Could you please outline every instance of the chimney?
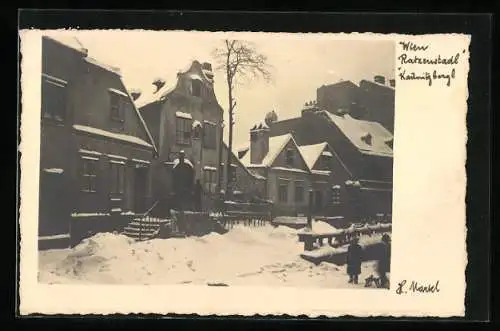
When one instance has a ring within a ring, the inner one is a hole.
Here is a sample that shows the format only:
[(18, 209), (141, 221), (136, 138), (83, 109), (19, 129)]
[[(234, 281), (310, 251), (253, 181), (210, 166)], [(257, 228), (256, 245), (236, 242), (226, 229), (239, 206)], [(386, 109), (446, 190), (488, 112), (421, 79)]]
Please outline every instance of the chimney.
[(390, 86), (394, 88), (395, 86), (395, 79), (393, 79), (389, 80), (389, 82)]
[(371, 145), (372, 143), (372, 135), (369, 133), (364, 134), (361, 138), (363, 142), (364, 141), (367, 145)]
[(374, 77), (374, 81), (377, 83), (384, 85), (385, 85), (385, 77), (380, 75), (378, 75)]
[(269, 142), (270, 130), (267, 126), (260, 123), (259, 125), (255, 125), (250, 131), (250, 137), (251, 135), (250, 144), (250, 158), (251, 164), (260, 164), (268, 153), (269, 149)]
[(202, 65), (202, 69), (204, 73), (207, 77), (208, 79), (213, 80), (214, 76), (214, 75), (212, 71), (212, 67), (211, 63), (205, 62)]
[(156, 93), (165, 85), (165, 81), (163, 80), (164, 79), (158, 78), (154, 80), (152, 84), (155, 85), (156, 89), (154, 92), (155, 93)]
[(202, 69), (208, 71), (212, 71), (212, 67), (211, 63), (207, 62), (204, 62), (202, 65)]
[(138, 99), (141, 95), (142, 94), (140, 90), (132, 90), (130, 93), (131, 96), (134, 101)]

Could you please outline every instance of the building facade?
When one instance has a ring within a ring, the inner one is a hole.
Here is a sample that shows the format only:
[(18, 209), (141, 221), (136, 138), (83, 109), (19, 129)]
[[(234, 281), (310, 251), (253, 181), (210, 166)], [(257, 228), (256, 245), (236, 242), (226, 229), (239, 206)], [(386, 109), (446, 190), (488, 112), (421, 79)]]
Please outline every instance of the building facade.
[(348, 80), (328, 85), (324, 85), (318, 88), (316, 102), (319, 108), (335, 113), (340, 109), (348, 113), (353, 117), (357, 119), (371, 121), (379, 123), (390, 132), (394, 133), (395, 88), (395, 80), (393, 79), (386, 81), (386, 78), (382, 76), (375, 76), (373, 80), (361, 80), (358, 85)]
[(156, 152), (156, 148), (149, 132), (124, 85), (118, 70), (100, 63), (88, 56), (88, 52), (74, 39), (42, 37), (41, 109), (39, 240), (40, 247), (58, 244), (66, 246), (71, 242), (77, 241), (88, 232), (113, 229), (129, 220), (124, 216), (144, 212), (151, 204), (152, 196), (150, 167)]
[(310, 186), (310, 171), (292, 135), (288, 133), (280, 136), (270, 137), (270, 128), (265, 124), (255, 125), (250, 132), (250, 143), (249, 150), (242, 156), (241, 161), (244, 166), (251, 172), (265, 179), (265, 198), (273, 202), (275, 215), (294, 215), (306, 212), (308, 205), (307, 193)]
[[(333, 209), (342, 210), (343, 215), (349, 215), (353, 217), (371, 217), (378, 213), (391, 214), (392, 208), (393, 135), (378, 122), (356, 119), (342, 109), (334, 113), (320, 108), (317, 103), (308, 104), (303, 108), (301, 117), (273, 122), (270, 126), (270, 136), (280, 136), (292, 131), (298, 146), (319, 144), (327, 142), (334, 157), (330, 166), (332, 172), (328, 184), (332, 189), (330, 201), (337, 201), (336, 195), (340, 195), (341, 206)], [(339, 174), (337, 179), (334, 174)]]
[(222, 160), (223, 110), (219, 104), (214, 92), (214, 82), (211, 64), (194, 61), (189, 68), (178, 73), (176, 83), (172, 86), (167, 86), (164, 80), (158, 79), (153, 82), (155, 89), (152, 94), (139, 96), (136, 101), (142, 115), (158, 147), (159, 157), (153, 166), (154, 178), (153, 193), (156, 200), (164, 202), (165, 208), (169, 208), (172, 195), (172, 180), (179, 154), (183, 150), (187, 163), (192, 167), (193, 177), (186, 179), (185, 187), (190, 187), (198, 180), (207, 194), (216, 194), (219, 189), (220, 164)]

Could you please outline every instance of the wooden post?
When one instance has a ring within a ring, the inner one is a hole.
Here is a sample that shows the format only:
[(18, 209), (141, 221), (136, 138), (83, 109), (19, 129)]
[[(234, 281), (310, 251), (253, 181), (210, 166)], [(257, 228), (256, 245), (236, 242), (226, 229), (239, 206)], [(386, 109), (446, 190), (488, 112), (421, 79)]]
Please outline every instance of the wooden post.
[(307, 220), (307, 224), (308, 228), (312, 230), (312, 221), (313, 203), (313, 189), (309, 190), (309, 202)]
[(307, 237), (305, 238), (304, 239), (304, 250), (307, 251), (312, 251), (313, 249), (313, 243), (314, 239), (311, 237)]

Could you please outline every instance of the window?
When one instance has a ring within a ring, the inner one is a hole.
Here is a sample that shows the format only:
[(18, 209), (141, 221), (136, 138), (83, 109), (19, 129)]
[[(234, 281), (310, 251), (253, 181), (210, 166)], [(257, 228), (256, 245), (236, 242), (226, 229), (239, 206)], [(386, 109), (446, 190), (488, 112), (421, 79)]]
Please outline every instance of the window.
[(110, 161), (110, 194), (124, 194), (125, 174), (125, 166), (124, 162), (120, 161)]
[(230, 170), (230, 181), (234, 183), (235, 182), (237, 181), (237, 169), (236, 165), (232, 164), (231, 163)]
[(330, 156), (322, 155), (321, 155), (318, 161), (318, 165), (320, 168), (329, 170), (331, 167), (332, 158)]
[(110, 116), (113, 123), (114, 127), (120, 130), (124, 129), (125, 116), (125, 112), (127, 108), (131, 106), (129, 102), (124, 97), (110, 91)]
[(191, 142), (191, 138), (192, 120), (187, 118), (177, 117), (176, 120), (176, 140), (177, 144), (185, 145), (189, 145)]
[(279, 197), (279, 202), (286, 203), (288, 200), (288, 185), (286, 184), (280, 184), (279, 187), (279, 193), (278, 191)]
[(205, 188), (208, 192), (215, 193), (216, 183), (216, 173), (215, 168), (213, 169), (204, 169), (204, 183)]
[(216, 149), (216, 125), (212, 123), (204, 122), (203, 135), (204, 135), (203, 140), (203, 145), (205, 148), (212, 149)]
[(201, 97), (202, 91), (202, 86), (201, 81), (197, 80), (198, 79), (193, 79), (192, 82), (192, 95), (194, 96)]
[(340, 186), (338, 185), (336, 185), (332, 187), (332, 204), (336, 205), (340, 204)]
[(287, 149), (286, 152), (286, 163), (288, 166), (292, 166), (294, 162), (294, 150), (292, 149)]
[(81, 174), (82, 178), (81, 189), (82, 192), (96, 192), (97, 188), (97, 170), (98, 158), (82, 156), (81, 161)]
[(295, 190), (295, 202), (299, 203), (304, 201), (304, 190), (303, 183), (296, 183)]
[(44, 76), (42, 83), (42, 114), (43, 118), (51, 119), (57, 122), (64, 122), (66, 115), (66, 83), (55, 79), (50, 79)]

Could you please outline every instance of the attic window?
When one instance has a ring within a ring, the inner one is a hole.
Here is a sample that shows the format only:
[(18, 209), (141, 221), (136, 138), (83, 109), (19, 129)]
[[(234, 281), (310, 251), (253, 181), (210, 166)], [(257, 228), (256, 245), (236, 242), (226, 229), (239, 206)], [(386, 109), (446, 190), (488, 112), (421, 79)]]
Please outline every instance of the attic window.
[(201, 97), (202, 90), (201, 81), (197, 80), (198, 79), (193, 79), (192, 82), (192, 95), (197, 97)]
[(286, 165), (291, 166), (293, 166), (294, 160), (294, 150), (292, 149), (287, 149), (286, 152)]
[(364, 134), (361, 138), (362, 141), (369, 145), (373, 144), (372, 143), (372, 135), (369, 133), (365, 133), (367, 134)]
[(388, 145), (392, 150), (393, 148), (393, 141), (394, 141), (392, 137), (391, 139), (390, 139), (385, 142), (387, 146)]

